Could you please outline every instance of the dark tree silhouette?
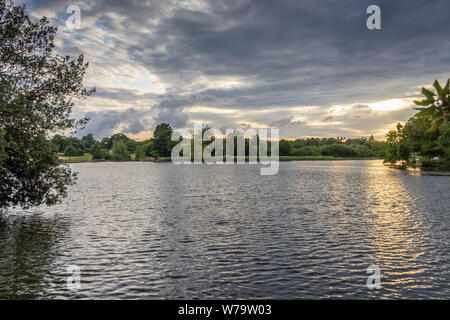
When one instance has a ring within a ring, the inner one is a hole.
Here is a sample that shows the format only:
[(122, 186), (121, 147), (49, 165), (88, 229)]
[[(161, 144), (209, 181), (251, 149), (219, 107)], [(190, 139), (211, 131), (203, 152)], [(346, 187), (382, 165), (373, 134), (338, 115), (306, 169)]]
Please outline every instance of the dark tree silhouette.
[(49, 24), (45, 17), (35, 23), (26, 15), (24, 6), (16, 6), (11, 1), (0, 0), (0, 140), (2, 147), (0, 151), (0, 208), (18, 205), (25, 207), (43, 204), (51, 205), (60, 201), (66, 194), (68, 185), (74, 182), (75, 176), (68, 167), (60, 166), (53, 144), (47, 139), (51, 132), (74, 132), (77, 127), (86, 123), (87, 119), (74, 119), (70, 117), (74, 98), (83, 98), (94, 92), (83, 87), (82, 80), (88, 66), (82, 54), (75, 59), (57, 54), (54, 50), (54, 40), (57, 29)]

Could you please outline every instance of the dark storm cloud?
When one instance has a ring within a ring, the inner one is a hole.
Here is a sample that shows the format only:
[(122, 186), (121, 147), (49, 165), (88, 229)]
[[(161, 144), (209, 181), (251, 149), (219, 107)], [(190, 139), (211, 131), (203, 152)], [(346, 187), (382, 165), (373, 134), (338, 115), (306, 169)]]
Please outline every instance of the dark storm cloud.
[[(234, 1), (224, 0), (205, 1), (201, 4), (173, 1), (96, 1), (86, 1), (82, 15), (96, 19), (96, 26), (116, 37), (115, 48), (122, 51), (138, 65), (156, 75), (166, 89), (166, 94), (147, 97), (157, 101), (153, 106), (156, 121), (166, 121), (178, 126), (185, 125), (190, 116), (185, 107), (208, 104), (220, 108), (233, 108), (253, 119), (252, 110), (294, 106), (320, 106), (324, 111), (316, 120), (331, 121), (336, 120), (325, 112), (330, 105), (357, 104), (383, 99), (410, 97), (424, 84), (432, 83), (435, 78), (446, 79), (449, 75), (450, 43), (448, 39), (450, 2), (446, 0), (411, 0), (405, 1), (373, 0), (302, 0), (281, 1), (253, 0)], [(367, 30), (366, 25), (366, 8), (374, 3), (381, 7), (382, 30)], [(45, 1), (31, 1), (32, 9), (47, 8), (60, 12), (73, 1)], [(212, 86), (216, 78), (238, 79), (242, 85), (225, 88)], [(128, 104), (133, 98), (133, 92), (121, 95), (106, 91), (101, 94)], [(287, 115), (279, 120), (265, 119), (265, 123), (292, 126), (292, 116)], [(366, 112), (354, 113), (362, 126), (370, 121), (371, 113), (368, 106)], [(375, 122), (381, 126), (391, 124), (381, 118)], [(325, 127), (322, 134), (335, 133)], [(399, 117), (412, 113), (391, 113)], [(98, 125), (108, 127), (106, 119)], [(111, 65), (121, 64), (121, 61), (111, 61)], [(248, 119), (240, 118), (234, 123), (240, 123)], [(118, 122), (115, 116), (110, 122)]]
[(269, 123), (269, 127), (284, 127), (294, 125), (303, 125), (307, 123), (303, 121), (294, 121), (292, 117), (290, 118), (286, 118), (275, 121)]
[[(139, 132), (150, 129), (148, 125), (153, 125), (156, 123), (168, 122), (173, 128), (183, 128), (186, 124), (188, 120), (188, 115), (182, 112), (184, 108), (197, 104), (203, 104), (211, 106), (220, 103), (219, 99), (206, 95), (193, 95), (180, 97), (178, 96), (167, 95), (158, 103), (142, 110), (133, 108), (129, 108), (125, 110), (114, 110), (94, 112), (88, 112), (85, 116), (91, 119), (85, 129), (80, 132), (81, 136), (88, 132), (92, 133), (99, 138), (110, 135), (121, 126), (123, 133), (139, 134)], [(121, 99), (121, 101), (139, 101), (148, 99), (161, 98), (159, 95), (151, 94), (141, 95), (132, 90), (116, 89), (110, 88), (108, 89), (103, 89), (96, 93), (96, 98), (115, 99)], [(153, 113), (152, 118), (147, 117)]]
[[(183, 9), (176, 10), (174, 14), (161, 22), (154, 35), (143, 40), (141, 45), (129, 48), (140, 60), (163, 73), (174, 74), (181, 72), (185, 73), (218, 75), (264, 75), (263, 79), (277, 83), (304, 77), (312, 77), (312, 82), (328, 80), (316, 77), (315, 72), (337, 76), (367, 76), (362, 73), (372, 72), (371, 76), (385, 75), (395, 63), (403, 63), (394, 70), (405, 69), (418, 63), (410, 58), (432, 59), (422, 54), (429, 53), (440, 62), (448, 61), (448, 55), (440, 53), (436, 46), (447, 47), (448, 43), (438, 45), (438, 39), (447, 34), (445, 26), (449, 26), (446, 10), (450, 8), (448, 1), (378, 1), (383, 13), (383, 31), (369, 31), (365, 26), (366, 15), (365, 10), (372, 1), (318, 1), (258, 1), (245, 1), (231, 8), (216, 1), (211, 3), (209, 12), (201, 13)], [(156, 41), (166, 43), (168, 50), (163, 54), (147, 54), (148, 42)], [(431, 24), (429, 20), (418, 17), (433, 17)]]
[(81, 136), (91, 132), (97, 140), (110, 135), (122, 125), (122, 132), (127, 133), (136, 134), (146, 129), (147, 123), (143, 118), (148, 112), (137, 110), (133, 108), (122, 111), (87, 112), (86, 116), (90, 119), (85, 129), (77, 133)]
[(182, 128), (186, 126), (188, 120), (188, 116), (184, 113), (171, 111), (171, 110), (164, 109), (159, 111), (158, 115), (156, 116), (155, 121), (157, 123), (168, 123), (174, 128)]
[(204, 93), (196, 94), (183, 96), (177, 95), (166, 95), (162, 101), (156, 106), (153, 108), (158, 111), (154, 121), (157, 123), (167, 122), (176, 128), (182, 128), (186, 125), (189, 118), (188, 114), (184, 113), (184, 108), (196, 105), (200, 105), (213, 107), (214, 106), (222, 106), (227, 102), (223, 99)]
[(148, 101), (157, 99), (161, 97), (161, 95), (152, 93), (141, 94), (135, 90), (124, 89), (114, 88), (100, 88), (96, 89), (95, 96), (97, 98), (110, 99), (115, 100), (119, 100), (123, 102), (132, 102), (138, 100), (148, 100)]

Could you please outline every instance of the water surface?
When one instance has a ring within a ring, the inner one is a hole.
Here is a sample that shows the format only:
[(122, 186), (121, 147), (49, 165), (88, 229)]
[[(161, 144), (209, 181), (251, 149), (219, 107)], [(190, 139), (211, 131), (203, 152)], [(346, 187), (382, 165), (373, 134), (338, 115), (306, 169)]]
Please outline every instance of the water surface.
[[(15, 209), (0, 213), (0, 298), (111, 298), (115, 299), (188, 298), (281, 298), (285, 299), (326, 298), (383, 298), (446, 299), (450, 298), (449, 239), (450, 177), (384, 168), (380, 160), (368, 161), (309, 161), (280, 163), (280, 172), (274, 176), (260, 176), (258, 165), (174, 165), (170, 163), (87, 163), (70, 165), (79, 175), (78, 184), (70, 189), (69, 197), (60, 205), (26, 210)], [(367, 268), (371, 263), (380, 267), (382, 289), (370, 290), (366, 288)], [(66, 285), (69, 264), (81, 267), (81, 289), (73, 292)]]

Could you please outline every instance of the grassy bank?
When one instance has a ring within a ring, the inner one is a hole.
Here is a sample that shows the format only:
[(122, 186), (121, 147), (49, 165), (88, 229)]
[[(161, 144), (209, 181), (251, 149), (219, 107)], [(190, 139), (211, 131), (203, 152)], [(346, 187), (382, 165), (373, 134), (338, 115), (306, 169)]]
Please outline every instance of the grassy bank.
[(385, 166), (396, 169), (409, 170), (409, 169), (414, 170), (437, 170), (450, 171), (450, 165), (449, 165), (445, 163), (444, 164), (437, 162), (433, 162), (435, 163), (429, 163), (425, 164), (419, 163), (404, 163), (398, 164), (384, 163)]
[[(339, 158), (332, 156), (280, 156), (278, 160), (283, 162), (292, 161), (330, 161), (353, 160), (375, 160), (381, 158), (365, 158), (355, 157), (343, 158)], [(103, 160), (93, 159), (91, 154), (85, 154), (81, 156), (75, 156), (69, 157), (59, 154), (59, 159), (64, 163), (74, 163), (97, 162), (112, 162), (109, 160)], [(149, 158), (141, 161), (150, 162), (171, 162), (171, 157)], [(135, 159), (134, 155), (131, 155), (132, 161)], [(246, 157), (246, 161), (248, 161), (248, 157)]]
[(280, 156), (280, 161), (305, 161), (326, 160), (334, 160), (338, 161), (345, 160), (382, 160), (382, 158), (374, 157), (349, 157), (341, 158), (343, 157), (325, 156)]

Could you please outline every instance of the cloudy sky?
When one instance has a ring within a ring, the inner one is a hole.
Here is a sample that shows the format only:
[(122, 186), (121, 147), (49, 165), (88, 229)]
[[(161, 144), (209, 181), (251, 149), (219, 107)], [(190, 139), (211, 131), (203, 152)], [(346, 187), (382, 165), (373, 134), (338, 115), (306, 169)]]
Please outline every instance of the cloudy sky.
[[(75, 115), (91, 117), (91, 121), (81, 134), (92, 132), (98, 139), (121, 131), (137, 139), (150, 138), (156, 123), (168, 122), (175, 128), (192, 128), (194, 120), (200, 120), (222, 130), (226, 128), (273, 127), (280, 128), (282, 137), (335, 136), (355, 137), (373, 135), (380, 139), (398, 121), (405, 121), (414, 114), (411, 103), (418, 96), (422, 86), (429, 86), (435, 78), (445, 81), (450, 75), (450, 0), (294, 0), (288, 1), (268, 0), (146, 0), (23, 0), (30, 15), (37, 17), (48, 16), (59, 28), (56, 44), (60, 53), (73, 55), (84, 53), (91, 65), (84, 84), (97, 87), (97, 93), (86, 101), (76, 102)], [(367, 30), (367, 7), (373, 3), (381, 8), (381, 30)], [(67, 7), (78, 4), (81, 10), (81, 28), (76, 31), (66, 28)]]

